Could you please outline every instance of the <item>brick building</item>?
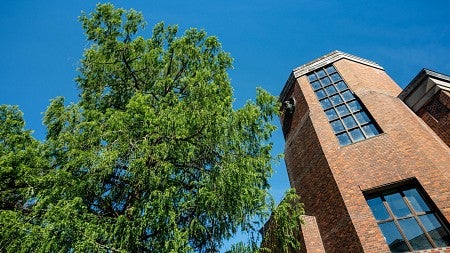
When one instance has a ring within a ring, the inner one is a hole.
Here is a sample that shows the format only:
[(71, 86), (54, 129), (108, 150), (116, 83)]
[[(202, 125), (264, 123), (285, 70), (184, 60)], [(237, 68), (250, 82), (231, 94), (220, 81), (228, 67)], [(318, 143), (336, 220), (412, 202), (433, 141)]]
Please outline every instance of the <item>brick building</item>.
[(428, 70), (422, 70), (403, 91), (385, 72), (382, 67), (371, 61), (338, 51), (335, 51), (293, 70), (280, 95), (280, 100), (283, 104), (281, 120), (285, 141), (285, 159), (291, 186), (296, 189), (305, 205), (305, 223), (302, 227), (301, 236), (303, 243), (302, 251), (313, 252), (405, 252), (411, 251), (432, 252), (450, 252), (450, 164), (450, 129), (449, 125), (450, 91), (450, 77)]

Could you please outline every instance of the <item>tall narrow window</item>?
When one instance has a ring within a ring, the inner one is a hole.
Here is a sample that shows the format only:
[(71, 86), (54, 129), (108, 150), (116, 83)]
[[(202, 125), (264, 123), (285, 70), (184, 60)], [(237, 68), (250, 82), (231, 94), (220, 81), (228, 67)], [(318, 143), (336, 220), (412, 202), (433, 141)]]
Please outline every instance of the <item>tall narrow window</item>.
[(327, 117), (338, 140), (341, 146), (345, 146), (349, 144), (363, 140), (379, 134), (380, 130), (370, 115), (348, 87), (340, 75), (332, 65), (318, 69), (307, 75), (310, 83)]
[(418, 188), (412, 187), (392, 190), (373, 195), (367, 198), (367, 202), (389, 247), (392, 252), (404, 252), (428, 249), (439, 247), (445, 247), (450, 245), (450, 235), (448, 230), (442, 223), (436, 213), (427, 202)]

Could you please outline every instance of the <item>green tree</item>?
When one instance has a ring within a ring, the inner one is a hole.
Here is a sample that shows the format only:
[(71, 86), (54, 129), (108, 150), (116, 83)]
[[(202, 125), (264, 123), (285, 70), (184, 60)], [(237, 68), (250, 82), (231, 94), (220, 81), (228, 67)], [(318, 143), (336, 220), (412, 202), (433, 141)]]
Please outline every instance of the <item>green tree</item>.
[[(32, 200), (32, 210), (22, 222), (21, 244), (13, 241), (7, 248), (13, 251), (69, 252), (218, 252), (224, 240), (231, 238), (238, 230), (251, 233), (257, 231), (271, 212), (273, 204), (269, 192), (268, 178), (272, 175), (271, 134), (276, 128), (271, 122), (279, 107), (276, 98), (261, 89), (257, 89), (256, 102), (249, 101), (240, 109), (233, 109), (232, 90), (227, 72), (233, 62), (231, 56), (223, 51), (216, 37), (208, 36), (203, 30), (189, 29), (180, 37), (176, 26), (155, 25), (150, 39), (138, 36), (138, 30), (146, 25), (142, 15), (134, 10), (115, 9), (111, 4), (99, 4), (92, 14), (83, 13), (80, 19), (90, 45), (85, 51), (77, 80), (80, 91), (80, 102), (66, 106), (62, 97), (52, 100), (43, 120), (47, 128), (47, 137), (42, 149), (49, 168), (45, 174), (37, 177), (35, 189), (40, 189), (28, 198)], [(234, 247), (242, 250), (257, 251), (253, 241), (249, 246)], [(296, 225), (299, 218), (288, 215)]]
[(300, 229), (299, 225), (304, 221), (300, 218), (304, 213), (303, 205), (300, 201), (300, 198), (294, 189), (289, 189), (285, 194), (285, 195), (279, 206), (274, 209), (269, 220), (264, 227), (264, 236), (262, 244), (263, 246), (261, 251), (266, 252), (289, 252), (297, 252), (301, 245), (298, 239), (300, 235)]
[(46, 160), (42, 157), (40, 149), (41, 144), (31, 136), (31, 131), (24, 129), (25, 124), (22, 113), (17, 106), (0, 105), (0, 228), (0, 252), (4, 252), (5, 250), (14, 252), (21, 240), (25, 238), (24, 230), (28, 220), (27, 214), (31, 212), (31, 207), (33, 203), (33, 199), (29, 198), (35, 190), (39, 176), (43, 174), (43, 168), (46, 168)]
[(26, 201), (25, 194), (28, 189), (30, 176), (31, 176), (33, 165), (38, 157), (35, 152), (38, 142), (33, 139), (31, 135), (31, 131), (23, 129), (25, 124), (22, 113), (17, 106), (11, 106), (1, 105), (0, 108), (0, 210), (20, 210)]

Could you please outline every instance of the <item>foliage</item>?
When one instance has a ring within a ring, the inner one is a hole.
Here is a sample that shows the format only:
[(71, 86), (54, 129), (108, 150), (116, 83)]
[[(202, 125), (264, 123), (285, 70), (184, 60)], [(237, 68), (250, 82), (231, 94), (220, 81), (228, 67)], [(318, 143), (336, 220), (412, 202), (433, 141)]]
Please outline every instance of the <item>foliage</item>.
[(276, 252), (293, 252), (301, 246), (298, 240), (299, 236), (299, 226), (302, 221), (301, 217), (304, 213), (303, 205), (300, 201), (300, 198), (293, 188), (286, 192), (282, 201), (279, 205), (273, 212), (270, 219), (266, 224), (264, 234), (265, 234), (263, 251), (271, 252), (271, 249), (276, 249)]
[[(43, 144), (33, 144), (29, 132), (18, 133), (33, 145), (35, 152), (41, 152), (45, 163), (40, 163), (39, 172), (31, 180), (18, 173), (15, 178), (31, 183), (36, 191), (26, 196), (32, 208), (29, 212), (17, 211), (2, 215), (2, 221), (7, 230), (20, 229), (15, 238), (12, 234), (5, 237), (6, 244), (2, 244), (6, 251), (69, 252), (217, 252), (223, 241), (232, 237), (238, 230), (254, 232), (271, 211), (272, 203), (269, 193), (268, 179), (272, 173), (272, 162), (270, 137), (275, 127), (270, 123), (278, 108), (277, 99), (261, 89), (257, 89), (256, 102), (250, 101), (238, 110), (233, 109), (232, 89), (227, 73), (233, 60), (222, 48), (216, 37), (208, 36), (203, 30), (189, 29), (180, 37), (176, 26), (155, 25), (152, 36), (147, 39), (136, 34), (146, 24), (141, 14), (133, 10), (115, 9), (111, 4), (98, 4), (94, 13), (81, 15), (80, 20), (91, 46), (85, 50), (77, 80), (80, 91), (80, 102), (66, 106), (63, 97), (52, 99), (43, 121), (47, 128), (47, 138)], [(22, 162), (35, 164), (34, 158), (24, 158)], [(2, 185), (2, 190), (14, 188)]]
[[(25, 124), (22, 113), (17, 106), (0, 105), (0, 228), (0, 250), (2, 253), (7, 246), (14, 252), (15, 244), (19, 243), (17, 239), (24, 239), (24, 225), (27, 219), (26, 214), (29, 213), (33, 201), (27, 197), (34, 191), (33, 185), (36, 185), (38, 177), (43, 173), (42, 168), (46, 168), (46, 163), (40, 153), (40, 144), (31, 135), (31, 131), (24, 129)], [(17, 242), (11, 243), (14, 239)]]

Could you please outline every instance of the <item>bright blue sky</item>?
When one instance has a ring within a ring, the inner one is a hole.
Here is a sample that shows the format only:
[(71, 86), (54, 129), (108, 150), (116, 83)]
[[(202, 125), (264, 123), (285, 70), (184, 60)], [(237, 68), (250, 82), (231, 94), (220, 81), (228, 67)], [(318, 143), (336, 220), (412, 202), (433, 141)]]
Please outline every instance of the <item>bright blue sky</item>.
[[(167, 24), (179, 24), (180, 32), (191, 27), (203, 28), (211, 35), (217, 36), (226, 51), (230, 52), (234, 59), (234, 69), (229, 71), (236, 99), (236, 107), (240, 107), (246, 100), (254, 98), (256, 86), (261, 86), (275, 95), (279, 94), (292, 69), (334, 50), (339, 50), (374, 61), (384, 67), (386, 71), (402, 88), (424, 67), (446, 74), (450, 74), (450, 5), (447, 1), (323, 1), (319, 0), (275, 1), (262, 0), (258, 1), (233, 0), (223, 1), (172, 1), (168, 0), (138, 1), (111, 1), (116, 7), (131, 8), (142, 11), (148, 23), (143, 35), (149, 35), (153, 24), (162, 20)], [(74, 79), (77, 74), (76, 69), (87, 42), (77, 18), (82, 10), (89, 12), (95, 8), (96, 1), (54, 0), (41, 1), (11, 0), (1, 0), (0, 31), (0, 104), (18, 104), (25, 115), (26, 127), (35, 131), (34, 136), (42, 140), (46, 134), (42, 122), (42, 115), (52, 97), (65, 96), (68, 101), (76, 102), (78, 93)], [(275, 166), (276, 172), (272, 180), (272, 191), (278, 200), (289, 184), (283, 162)], [(274, 137), (275, 153), (283, 152), (285, 142), (279, 130)]]

